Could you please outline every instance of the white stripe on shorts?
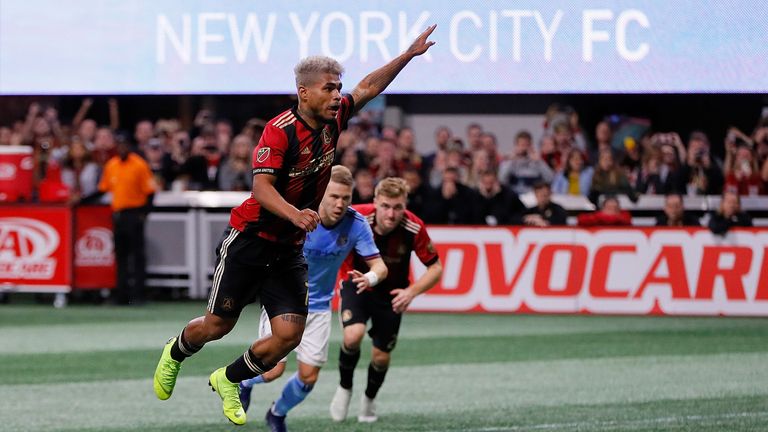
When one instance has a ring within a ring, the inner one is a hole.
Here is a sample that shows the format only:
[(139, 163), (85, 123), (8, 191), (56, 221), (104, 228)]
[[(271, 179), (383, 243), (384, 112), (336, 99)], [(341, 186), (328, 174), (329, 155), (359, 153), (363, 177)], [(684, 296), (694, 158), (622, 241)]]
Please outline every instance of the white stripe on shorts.
[(214, 272), (211, 291), (208, 304), (208, 311), (212, 313), (214, 308), (216, 295), (218, 294), (218, 291), (224, 269), (229, 245), (232, 243), (239, 233), (239, 231), (231, 227), (231, 231), (227, 238), (222, 243), (219, 263)]

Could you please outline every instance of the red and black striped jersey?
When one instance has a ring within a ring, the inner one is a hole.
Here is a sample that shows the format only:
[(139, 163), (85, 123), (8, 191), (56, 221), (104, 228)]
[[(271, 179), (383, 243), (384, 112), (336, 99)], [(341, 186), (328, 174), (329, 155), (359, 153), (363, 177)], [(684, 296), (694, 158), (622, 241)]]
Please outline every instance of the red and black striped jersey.
[[(328, 123), (317, 129), (312, 129), (300, 116), (295, 107), (282, 113), (268, 122), (260, 140), (253, 153), (253, 175), (268, 174), (276, 176), (275, 188), (286, 201), (300, 210), (307, 209), (318, 210), (321, 201), (330, 178), (331, 168), (339, 135), (342, 130), (346, 129), (348, 121), (354, 112), (354, 102), (351, 95), (345, 95), (341, 101), (341, 105), (334, 122)], [(241, 232), (251, 232), (270, 241), (299, 244), (304, 241), (305, 232), (293, 225), (290, 221), (283, 219), (263, 208), (252, 195), (241, 204), (231, 210), (230, 225)]]
[[(424, 265), (428, 266), (438, 261), (439, 257), (433, 245), (422, 220), (410, 211), (406, 210), (400, 225), (386, 235), (376, 234), (375, 206), (370, 203), (351, 206), (365, 217), (373, 230), (375, 242), (388, 269), (388, 277), (373, 288), (377, 292), (388, 295), (391, 290), (399, 288), (405, 288), (409, 286), (410, 264), (412, 250)], [(363, 273), (368, 272), (369, 268), (364, 258), (352, 251), (345, 261), (340, 274), (342, 278), (346, 278), (347, 272), (354, 269)]]

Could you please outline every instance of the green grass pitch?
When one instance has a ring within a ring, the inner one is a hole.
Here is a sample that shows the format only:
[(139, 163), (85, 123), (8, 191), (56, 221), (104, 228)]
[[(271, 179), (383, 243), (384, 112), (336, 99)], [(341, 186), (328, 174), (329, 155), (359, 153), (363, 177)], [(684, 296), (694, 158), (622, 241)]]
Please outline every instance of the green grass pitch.
[[(340, 425), (331, 422), (327, 407), (338, 380), (336, 361), (341, 333), (335, 320), (328, 363), (312, 395), (288, 415), (289, 429), (301, 431), (768, 431), (768, 319), (426, 314), (406, 314), (392, 365), (378, 399), (379, 422), (370, 426), (356, 423), (356, 413), (366, 374), (370, 343), (367, 339), (356, 375), (350, 419)], [(255, 387), (248, 425), (234, 427), (223, 418), (219, 399), (206, 386), (208, 373), (239, 356), (257, 333), (257, 306), (247, 308), (234, 332), (185, 362), (173, 397), (167, 401), (156, 400), (152, 388), (152, 375), (163, 344), (206, 307), (199, 302), (153, 304), (143, 308), (73, 306), (62, 309), (26, 304), (0, 305), (0, 431), (264, 431), (263, 414), (279, 393), (287, 374), (279, 382)], [(290, 360), (289, 373), (296, 368)]]

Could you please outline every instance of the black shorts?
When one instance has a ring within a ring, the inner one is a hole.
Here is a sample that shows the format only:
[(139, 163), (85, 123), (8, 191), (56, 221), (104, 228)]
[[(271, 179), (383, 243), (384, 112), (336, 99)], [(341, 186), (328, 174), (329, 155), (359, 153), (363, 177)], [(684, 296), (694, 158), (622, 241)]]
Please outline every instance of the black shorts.
[(393, 311), (391, 302), (394, 297), (386, 293), (381, 293), (371, 290), (364, 291), (358, 295), (356, 286), (343, 282), (341, 292), (340, 316), (343, 327), (354, 324), (366, 324), (369, 319), (373, 322), (368, 332), (374, 346), (383, 352), (390, 352), (395, 348), (402, 318), (402, 314)]
[(212, 314), (225, 318), (237, 318), (245, 306), (259, 300), (270, 318), (288, 313), (307, 315), (308, 309), (308, 283), (307, 265), (300, 245), (284, 245), (269, 241), (255, 235), (240, 232), (228, 226), (217, 249), (217, 259), (207, 309)]

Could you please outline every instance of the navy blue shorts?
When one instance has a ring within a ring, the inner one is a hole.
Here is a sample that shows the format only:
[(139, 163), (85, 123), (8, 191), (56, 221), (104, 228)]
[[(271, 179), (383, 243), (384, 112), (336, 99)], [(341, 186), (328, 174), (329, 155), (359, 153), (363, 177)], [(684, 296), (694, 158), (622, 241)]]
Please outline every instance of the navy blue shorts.
[(341, 293), (340, 316), (343, 327), (353, 324), (367, 324), (369, 319), (372, 325), (368, 332), (374, 346), (383, 352), (390, 352), (395, 348), (402, 318), (402, 314), (393, 311), (391, 302), (394, 296), (372, 290), (366, 290), (359, 294), (355, 285), (345, 281), (342, 285)]

